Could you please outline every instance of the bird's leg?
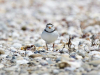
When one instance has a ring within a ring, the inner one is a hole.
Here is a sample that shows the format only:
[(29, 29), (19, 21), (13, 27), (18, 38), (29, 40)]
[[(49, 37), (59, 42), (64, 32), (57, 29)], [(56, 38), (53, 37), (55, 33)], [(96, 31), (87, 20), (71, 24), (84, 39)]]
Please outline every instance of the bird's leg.
[(48, 51), (48, 46), (46, 42), (46, 47)]
[(53, 42), (53, 52), (54, 50), (54, 46), (55, 44)]

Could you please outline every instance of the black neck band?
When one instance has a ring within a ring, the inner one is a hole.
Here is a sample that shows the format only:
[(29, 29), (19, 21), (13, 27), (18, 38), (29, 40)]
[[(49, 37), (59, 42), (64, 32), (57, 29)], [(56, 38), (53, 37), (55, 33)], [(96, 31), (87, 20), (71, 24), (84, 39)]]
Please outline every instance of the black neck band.
[(55, 28), (54, 30), (50, 32), (45, 29), (44, 31), (49, 32), (47, 33), (51, 33), (55, 31)]

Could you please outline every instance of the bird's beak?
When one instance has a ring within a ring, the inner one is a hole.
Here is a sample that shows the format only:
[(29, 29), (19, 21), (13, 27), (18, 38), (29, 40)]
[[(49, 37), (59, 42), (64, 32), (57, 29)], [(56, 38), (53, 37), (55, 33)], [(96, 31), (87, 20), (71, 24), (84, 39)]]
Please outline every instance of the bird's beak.
[(48, 28), (51, 29), (51, 27)]

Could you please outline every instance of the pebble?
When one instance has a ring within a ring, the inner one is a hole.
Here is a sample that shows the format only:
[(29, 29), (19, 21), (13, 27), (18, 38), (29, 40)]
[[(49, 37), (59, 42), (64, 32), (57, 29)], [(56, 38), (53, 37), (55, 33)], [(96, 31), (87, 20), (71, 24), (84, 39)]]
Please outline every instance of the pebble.
[(0, 50), (0, 55), (4, 54), (6, 53), (2, 50)]
[(0, 49), (1, 48), (4, 46), (0, 45)]
[(44, 60), (40, 61), (40, 63), (43, 67), (44, 66), (48, 65), (48, 62)]
[(49, 73), (45, 73), (42, 75), (51, 75)]
[(53, 71), (54, 74), (58, 74), (59, 72), (59, 70), (55, 69)]
[(32, 65), (36, 66), (36, 63), (32, 61), (31, 61), (27, 63), (29, 66), (34, 66)]
[(94, 61), (90, 61), (89, 64), (95, 66), (96, 66), (100, 64), (100, 60), (92, 60)]
[(11, 56), (9, 55), (7, 55), (6, 58), (11, 58)]
[(59, 61), (58, 66), (60, 69), (64, 69), (66, 67), (70, 67), (71, 65), (69, 63), (65, 62), (60, 62)]
[(87, 75), (99, 75), (100, 73), (100, 72), (96, 71), (92, 71), (86, 74)]
[(4, 67), (4, 65), (2, 64), (0, 64), (0, 69)]
[(79, 60), (82, 59), (83, 59), (83, 57), (79, 55), (75, 55), (77, 56), (75, 58)]
[(14, 47), (10, 47), (10, 50), (13, 52), (17, 52), (17, 49)]
[(29, 61), (22, 59), (24, 60), (18, 60), (15, 62), (19, 65), (20, 64), (27, 64)]
[(82, 56), (83, 57), (85, 57), (86, 52), (82, 50), (80, 50), (76, 53)]
[(73, 67), (67, 67), (63, 70), (68, 71), (73, 71), (77, 68)]
[(85, 63), (81, 65), (83, 66), (81, 67), (85, 68), (83, 69), (89, 72), (90, 70), (91, 72), (91, 68), (89, 64)]
[(48, 64), (52, 64), (53, 63), (51, 59), (50, 58), (46, 58), (46, 62), (47, 60)]
[(43, 55), (39, 54), (33, 54), (28, 57), (32, 58), (41, 57)]
[(36, 57), (34, 58), (37, 62), (42, 61), (42, 57)]
[(12, 35), (14, 38), (17, 37), (19, 37), (19, 34), (17, 32), (13, 32)]
[(55, 61), (58, 63), (60, 60), (61, 62), (61, 57), (57, 57)]
[(77, 53), (73, 52), (71, 54), (70, 52), (70, 57), (75, 58), (76, 58), (76, 54)]
[(68, 53), (68, 49), (64, 48), (62, 49), (64, 53)]
[(19, 43), (14, 43), (12, 46), (17, 49), (19, 49), (23, 46)]
[(0, 30), (5, 31), (9, 30), (8, 29), (7, 25), (5, 23), (1, 22), (0, 23)]

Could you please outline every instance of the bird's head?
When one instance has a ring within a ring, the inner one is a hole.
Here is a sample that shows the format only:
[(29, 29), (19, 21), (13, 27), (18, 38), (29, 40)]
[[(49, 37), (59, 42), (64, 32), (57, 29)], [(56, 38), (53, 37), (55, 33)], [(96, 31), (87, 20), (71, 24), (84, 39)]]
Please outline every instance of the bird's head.
[(50, 32), (54, 31), (55, 28), (54, 27), (51, 23), (49, 23), (47, 24), (45, 30), (46, 28), (46, 31)]

